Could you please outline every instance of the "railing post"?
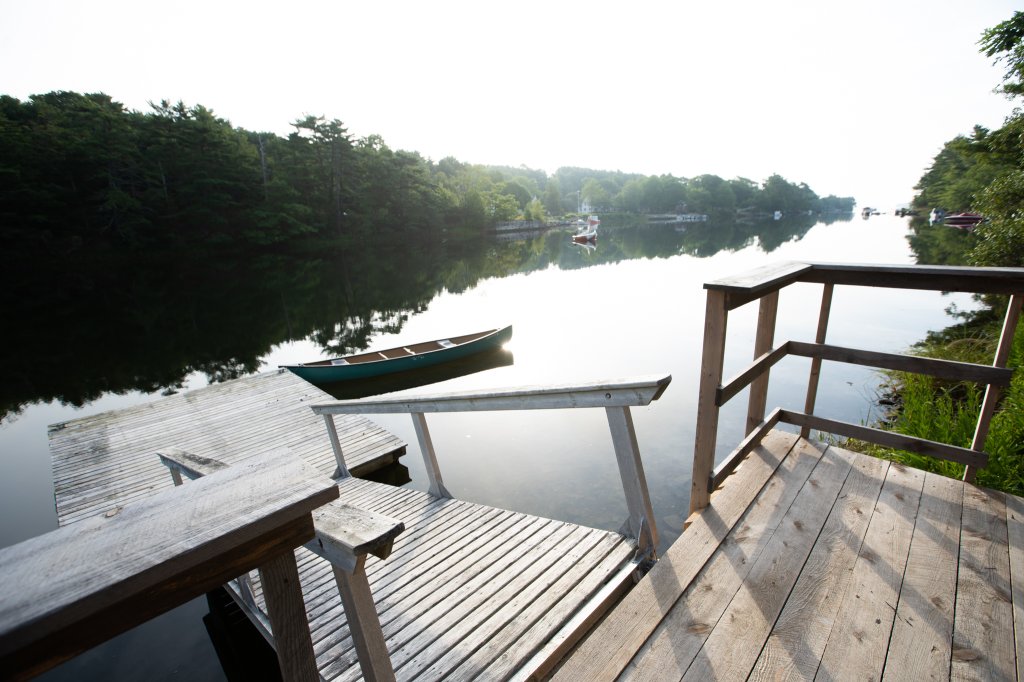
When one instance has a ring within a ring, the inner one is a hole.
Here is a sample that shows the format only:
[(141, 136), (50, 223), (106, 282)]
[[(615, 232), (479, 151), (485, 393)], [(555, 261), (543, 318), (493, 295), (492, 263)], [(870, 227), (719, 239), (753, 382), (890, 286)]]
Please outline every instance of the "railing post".
[(420, 412), (413, 412), (411, 415), (429, 481), (429, 492), (438, 497), (453, 498), (451, 494), (444, 486), (439, 466), (426, 422), (425, 414)]
[(628, 407), (607, 407), (606, 411), (617, 461), (629, 512), (628, 526), (631, 533), (638, 541), (638, 549), (641, 555), (652, 559), (656, 558), (657, 530), (648, 488), (643, 468), (631, 413)]
[[(760, 300), (757, 331), (753, 356), (755, 360), (765, 353), (769, 352), (773, 346), (778, 307), (779, 291), (777, 290), (765, 295)], [(770, 370), (765, 370), (762, 374), (752, 381), (750, 388), (747, 419), (745, 434), (749, 434), (757, 428), (764, 419), (769, 381)]]
[(337, 565), (333, 565), (333, 571), (349, 626), (364, 679), (371, 682), (395, 681), (395, 677), (378, 615), (365, 570), (366, 555), (357, 557), (354, 569), (350, 572)]
[[(826, 339), (829, 317), (834, 285), (830, 283), (825, 283), (823, 289), (819, 317), (815, 340), (816, 344), (824, 344)], [(813, 415), (821, 368), (821, 358), (812, 358), (804, 410), (804, 414)], [(811, 427), (805, 426), (801, 428), (800, 437), (805, 439), (809, 437)]]
[(333, 415), (325, 412), (323, 416), (337, 464), (337, 468), (334, 474), (333, 478), (347, 478), (351, 475), (347, 467), (336, 428)]
[[(994, 367), (1005, 367), (1012, 347), (1013, 339), (1020, 317), (1024, 296), (1014, 293), (1009, 302), (998, 346), (993, 364)], [(985, 396), (970, 449), (979, 452), (983, 451), (994, 409), (1000, 395), (1000, 387), (989, 384), (986, 388)], [(976, 478), (976, 467), (966, 466), (964, 472), (963, 481), (974, 482)]]
[(304, 680), (316, 682), (319, 678), (294, 551), (288, 550), (260, 566), (259, 570), (268, 617), (272, 630), (281, 673), (284, 680)]
[(716, 392), (722, 380), (727, 322), (726, 295), (723, 291), (709, 289), (707, 295), (702, 361), (699, 388), (689, 513), (701, 510), (709, 504), (711, 475), (714, 465), (719, 409), (716, 403)]

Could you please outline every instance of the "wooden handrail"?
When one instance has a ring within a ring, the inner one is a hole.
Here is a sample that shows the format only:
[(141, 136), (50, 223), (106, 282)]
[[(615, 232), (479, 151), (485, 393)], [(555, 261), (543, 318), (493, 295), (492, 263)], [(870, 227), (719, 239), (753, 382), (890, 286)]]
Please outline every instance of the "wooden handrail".
[(671, 375), (652, 375), (643, 377), (539, 387), (522, 387), (400, 397), (370, 400), (353, 400), (311, 405), (313, 412), (323, 416), (337, 462), (336, 477), (349, 475), (333, 420), (336, 414), (356, 414), (409, 413), (412, 417), (429, 481), (429, 493), (439, 497), (453, 497), (444, 484), (433, 443), (426, 422), (426, 413), (544, 409), (605, 408), (629, 514), (625, 527), (631, 537), (636, 538), (640, 555), (654, 559), (657, 542), (657, 529), (630, 411), (630, 406), (645, 406), (658, 399), (671, 382)]
[[(966, 465), (965, 479), (972, 480), (976, 469), (988, 461), (982, 449), (1000, 388), (1008, 386), (1013, 374), (1005, 365), (1024, 299), (1024, 268), (984, 268), (929, 266), (856, 265), (801, 262), (767, 266), (745, 274), (706, 283), (707, 299), (703, 355), (699, 393), (690, 506), (691, 513), (707, 506), (711, 491), (777, 421), (801, 426), (801, 436), (806, 438), (812, 428), (955, 461)], [(833, 287), (843, 285), (1012, 295), (994, 363), (990, 366), (842, 347), (825, 344)], [(978, 422), (972, 447), (967, 449), (822, 418), (813, 414), (821, 361), (826, 360), (921, 374), (959, 381), (971, 381), (986, 385), (986, 397)], [(814, 344), (789, 340), (773, 348), (777, 299), (780, 289), (795, 283), (824, 284), (820, 316)], [(812, 358), (804, 413), (777, 410), (766, 420), (764, 416), (769, 369), (788, 354)], [(761, 302), (753, 363), (723, 385), (722, 374), (728, 311), (759, 298)], [(749, 384), (751, 388), (746, 430), (748, 438), (716, 468), (714, 464), (719, 408)]]
[(429, 394), (370, 400), (351, 400), (317, 404), (310, 407), (315, 414), (373, 414), (396, 413), (426, 413), (605, 407), (644, 406), (659, 398), (671, 381), (671, 375), (658, 375), (646, 377), (559, 385), (523, 387), (493, 390), (486, 389), (454, 393)]
[(338, 497), (336, 484), (296, 458), (258, 457), (189, 486), (171, 489), (0, 550), (0, 677), (18, 679), (34, 676), (89, 648), (216, 587), (238, 574), (257, 568), (265, 575), (264, 587), (270, 619), (283, 644), (277, 648), (284, 679), (318, 680), (317, 672), (292, 550), (313, 538), (312, 510)]
[[(315, 535), (305, 546), (331, 563), (363, 675), (366, 680), (394, 680), (394, 674), (376, 608), (365, 571), (365, 560), (369, 553), (385, 560), (390, 554), (395, 540), (406, 528), (402, 521), (333, 500), (315, 510), (312, 516)], [(160, 460), (170, 470), (176, 485), (182, 485), (181, 474), (193, 480), (230, 468), (227, 464), (217, 460), (196, 455), (177, 448), (165, 448), (158, 453)]]
[(704, 284), (705, 289), (725, 293), (729, 310), (798, 282), (940, 291), (953, 291), (986, 294), (1011, 294), (1024, 291), (1024, 268), (980, 268), (957, 266), (846, 264), (815, 262), (792, 262), (770, 265), (736, 276), (711, 281)]

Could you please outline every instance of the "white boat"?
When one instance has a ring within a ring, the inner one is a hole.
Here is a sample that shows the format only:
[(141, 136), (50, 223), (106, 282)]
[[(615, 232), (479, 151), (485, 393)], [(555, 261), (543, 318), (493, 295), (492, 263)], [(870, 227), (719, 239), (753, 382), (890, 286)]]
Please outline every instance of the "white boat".
[(585, 223), (580, 218), (577, 222), (577, 233), (572, 236), (572, 240), (575, 242), (592, 241), (596, 240), (598, 228), (600, 221), (597, 215), (590, 215)]

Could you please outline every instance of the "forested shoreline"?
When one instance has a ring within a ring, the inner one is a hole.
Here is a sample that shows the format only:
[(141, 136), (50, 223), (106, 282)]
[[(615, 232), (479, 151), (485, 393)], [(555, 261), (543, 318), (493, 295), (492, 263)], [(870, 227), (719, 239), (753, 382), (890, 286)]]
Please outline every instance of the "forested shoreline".
[(236, 128), (205, 106), (162, 101), (146, 112), (131, 111), (104, 93), (51, 92), (24, 100), (0, 95), (0, 239), (7, 253), (66, 252), (107, 250), (129, 252), (143, 248), (252, 247), (330, 240), (344, 245), (481, 233), (498, 222), (520, 218), (542, 220), (584, 210), (644, 214), (688, 211), (731, 216), (739, 210), (809, 214), (852, 211), (853, 198), (819, 197), (809, 186), (774, 175), (759, 183), (745, 178), (726, 180), (713, 175), (684, 178), (562, 167), (552, 175), (533, 169), (472, 165), (450, 157), (434, 162), (413, 151), (392, 150), (379, 135), (355, 139), (338, 119), (309, 116), (294, 121), (288, 137)]
[[(946, 143), (918, 183), (913, 203), (917, 216), (911, 220), (909, 242), (919, 264), (1024, 267), (1024, 113), (1018, 108), (998, 130), (975, 126), (971, 134), (958, 136)], [(883, 401), (890, 407), (881, 419), (887, 427), (907, 434), (970, 448), (983, 396), (984, 386), (903, 373), (891, 373), (883, 390)], [(978, 484), (1024, 496), (1024, 375), (1020, 370), (1024, 357), (1024, 333), (1018, 328), (1007, 366), (1016, 369), (1010, 387), (1005, 391), (991, 425), (985, 447), (990, 463), (978, 473)], [(988, 365), (993, 361), (1008, 297), (986, 296), (978, 310), (957, 313), (959, 324), (932, 333), (914, 349), (923, 356)], [(983, 54), (1007, 66), (1002, 92), (1012, 99), (1024, 95), (1024, 13), (1015, 12), (1012, 18), (986, 31), (979, 42)], [(862, 446), (868, 451), (953, 477), (961, 477), (963, 466), (915, 454)], [(926, 217), (935, 207), (949, 212), (970, 211), (981, 213), (985, 220), (972, 230), (931, 221)]]

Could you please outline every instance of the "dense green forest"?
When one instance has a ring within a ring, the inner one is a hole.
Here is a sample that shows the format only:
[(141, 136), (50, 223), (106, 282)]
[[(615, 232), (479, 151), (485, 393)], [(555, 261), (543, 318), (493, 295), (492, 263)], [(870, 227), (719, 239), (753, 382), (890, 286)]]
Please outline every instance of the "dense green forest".
[[(959, 136), (947, 142), (919, 182), (913, 204), (918, 215), (911, 222), (910, 242), (919, 264), (931, 264), (1024, 267), (1024, 113), (1018, 108), (997, 131), (976, 126), (971, 134)], [(896, 406), (883, 418), (891, 428), (912, 435), (970, 448), (985, 387), (971, 383), (947, 381), (897, 372), (889, 377), (889, 399)], [(1018, 327), (1008, 365), (1017, 371), (994, 416), (984, 450), (989, 454), (989, 465), (977, 474), (981, 485), (1024, 495), (1024, 375), (1018, 370), (1024, 361), (1024, 335)], [(915, 348), (920, 355), (989, 365), (994, 355), (1007, 303), (1006, 297), (988, 297), (979, 310), (959, 314), (961, 323), (931, 334)], [(985, 32), (979, 43), (984, 54), (1004, 64), (1007, 70), (1001, 90), (1011, 99), (1024, 95), (1024, 13), (1015, 12), (1012, 18)], [(963, 466), (905, 452), (895, 453), (866, 448), (918, 467), (957, 477), (963, 474)], [(986, 219), (973, 230), (961, 229), (923, 217), (933, 209), (980, 212)]]
[(478, 233), (501, 221), (520, 219), (542, 220), (580, 210), (649, 213), (697, 212), (730, 215), (738, 211), (812, 213), (852, 210), (853, 198), (819, 197), (805, 183), (794, 184), (775, 174), (761, 183), (743, 178), (653, 176), (565, 167), (552, 174), (526, 168), (485, 167), (447, 158), (434, 162), (414, 152), (391, 149), (378, 135), (354, 139), (340, 121), (308, 116), (292, 123), (293, 132), (287, 136), (238, 129), (206, 107), (161, 101), (145, 113), (129, 110), (105, 94), (54, 92), (22, 100), (0, 95), (0, 242), (7, 253), (46, 251), (63, 253), (102, 249), (121, 251), (158, 247), (260, 246), (327, 239), (341, 244)]

